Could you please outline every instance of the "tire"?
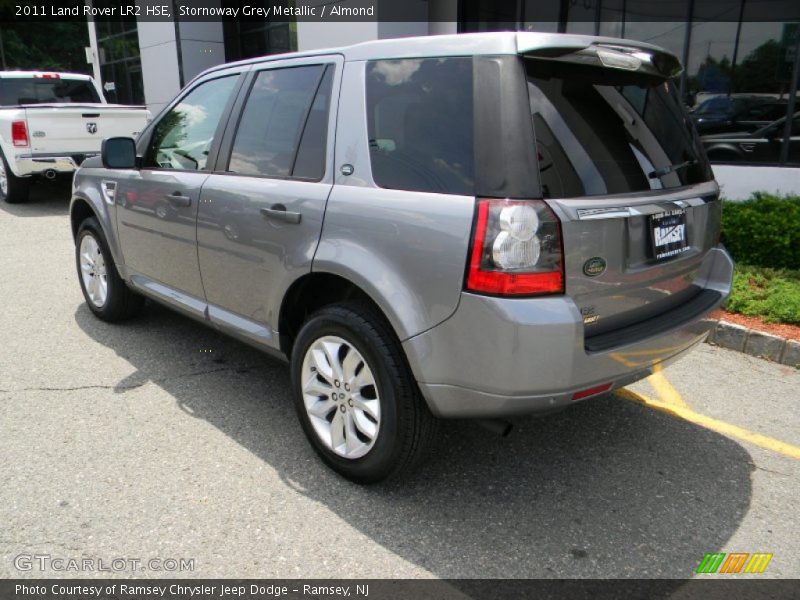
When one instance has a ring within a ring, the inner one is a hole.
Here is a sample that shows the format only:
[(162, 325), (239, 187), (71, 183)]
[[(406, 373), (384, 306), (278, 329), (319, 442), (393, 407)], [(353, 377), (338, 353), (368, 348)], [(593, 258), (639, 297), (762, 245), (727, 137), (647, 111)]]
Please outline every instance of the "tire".
[(104, 234), (96, 218), (91, 217), (84, 220), (79, 227), (76, 242), (75, 256), (79, 282), (87, 305), (94, 315), (105, 321), (114, 322), (131, 318), (139, 313), (144, 302), (144, 298), (130, 289), (118, 274)]
[(4, 155), (0, 151), (0, 196), (6, 203), (13, 204), (26, 202), (29, 197), (30, 177), (17, 177), (10, 169)]
[[(358, 483), (373, 483), (402, 476), (418, 464), (432, 443), (438, 423), (429, 410), (417, 387), (395, 335), (388, 324), (371, 307), (360, 304), (336, 304), (322, 308), (308, 319), (302, 327), (293, 346), (291, 360), (292, 387), (296, 409), (304, 431), (313, 447), (326, 464), (345, 477)], [(337, 379), (329, 357), (339, 351), (334, 357), (345, 376), (341, 382)], [(310, 393), (302, 393), (305, 383)], [(375, 432), (371, 440), (366, 433)]]

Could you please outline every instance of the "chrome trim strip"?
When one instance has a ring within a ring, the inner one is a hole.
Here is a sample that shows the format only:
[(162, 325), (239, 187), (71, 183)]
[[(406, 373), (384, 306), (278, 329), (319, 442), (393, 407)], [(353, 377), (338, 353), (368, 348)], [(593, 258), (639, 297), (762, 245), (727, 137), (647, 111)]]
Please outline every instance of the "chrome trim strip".
[(579, 220), (592, 220), (618, 218), (625, 218), (631, 216), (631, 211), (630, 207), (612, 207), (610, 208), (584, 209), (578, 209), (577, 212)]
[(698, 197), (693, 198), (681, 199), (662, 202), (652, 202), (648, 204), (618, 207), (596, 208), (581, 208), (576, 210), (577, 215), (579, 220), (595, 220), (621, 218), (625, 218), (633, 216), (646, 216), (663, 212), (667, 210), (676, 209), (685, 209), (691, 207), (700, 206), (706, 203), (705, 199)]

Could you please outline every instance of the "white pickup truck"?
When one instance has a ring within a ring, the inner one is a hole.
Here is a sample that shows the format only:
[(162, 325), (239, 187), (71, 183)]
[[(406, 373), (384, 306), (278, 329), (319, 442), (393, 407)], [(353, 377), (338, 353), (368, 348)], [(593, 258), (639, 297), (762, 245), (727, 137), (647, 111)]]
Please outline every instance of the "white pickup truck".
[(22, 71), (0, 71), (0, 197), (7, 203), (24, 202), (28, 197), (28, 188), (33, 177), (40, 176), (51, 179), (62, 173), (73, 173), (87, 156), (99, 155), (102, 139), (117, 136), (136, 137), (150, 119), (150, 112), (143, 107), (108, 104), (96, 82), (90, 76), (77, 74)]

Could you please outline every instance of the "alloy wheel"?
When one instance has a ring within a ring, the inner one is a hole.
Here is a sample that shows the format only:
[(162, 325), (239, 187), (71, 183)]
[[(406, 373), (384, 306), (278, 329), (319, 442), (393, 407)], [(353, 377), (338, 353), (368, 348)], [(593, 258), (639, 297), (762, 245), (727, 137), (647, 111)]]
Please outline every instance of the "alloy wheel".
[(108, 297), (108, 283), (106, 265), (100, 246), (94, 236), (86, 233), (81, 239), (79, 252), (81, 276), (86, 293), (91, 303), (97, 308), (102, 308)]
[(307, 414), (315, 432), (325, 446), (339, 456), (349, 459), (357, 459), (367, 454), (375, 444), (379, 434), (381, 415), (377, 384), (371, 368), (359, 351), (349, 342), (337, 336), (324, 336), (314, 341), (305, 352), (301, 374), (302, 395)]

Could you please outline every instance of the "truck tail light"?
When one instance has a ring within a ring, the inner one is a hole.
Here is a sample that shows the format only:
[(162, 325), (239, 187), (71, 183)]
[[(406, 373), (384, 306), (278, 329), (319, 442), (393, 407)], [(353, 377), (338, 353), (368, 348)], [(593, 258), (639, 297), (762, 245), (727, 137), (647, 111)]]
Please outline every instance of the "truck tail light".
[(480, 293), (507, 296), (526, 296), (564, 293), (563, 256), (560, 221), (546, 203), (540, 200), (514, 200), (478, 199), (472, 245), (467, 269), (466, 290)]
[(29, 146), (29, 141), (26, 122), (22, 119), (17, 121), (13, 121), (11, 126), (12, 140), (13, 147), (25, 147)]

